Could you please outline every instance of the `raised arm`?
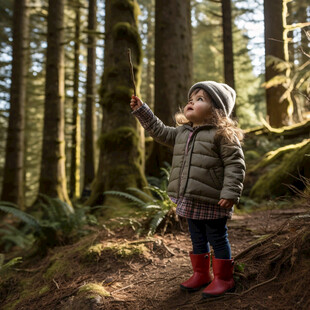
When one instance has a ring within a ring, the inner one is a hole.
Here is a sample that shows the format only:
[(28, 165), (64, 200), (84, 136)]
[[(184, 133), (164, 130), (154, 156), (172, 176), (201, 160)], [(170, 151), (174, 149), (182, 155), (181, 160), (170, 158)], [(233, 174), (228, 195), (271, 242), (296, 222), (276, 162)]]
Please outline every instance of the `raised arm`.
[(142, 102), (137, 96), (132, 96), (131, 100), (130, 105), (133, 111), (132, 113), (139, 121), (144, 128), (154, 139), (156, 141), (162, 144), (172, 147), (174, 146), (176, 134), (176, 127), (171, 127), (164, 125), (162, 121), (157, 117), (154, 114), (147, 104)]

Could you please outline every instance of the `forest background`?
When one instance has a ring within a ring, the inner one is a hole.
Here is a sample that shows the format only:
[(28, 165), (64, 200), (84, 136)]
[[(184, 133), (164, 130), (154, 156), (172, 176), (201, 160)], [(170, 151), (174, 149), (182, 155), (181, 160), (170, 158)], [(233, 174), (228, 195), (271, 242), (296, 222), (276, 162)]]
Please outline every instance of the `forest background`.
[[(175, 126), (174, 114), (186, 103), (188, 90), (193, 83), (204, 80), (224, 82), (236, 89), (237, 98), (234, 116), (245, 133), (244, 151), (247, 167), (244, 191), (237, 212), (248, 212), (262, 208), (272, 209), (296, 207), (296, 198), (300, 199), (297, 207), (309, 207), (310, 179), (310, 69), (310, 8), (306, 1), (269, 0), (170, 0), (108, 0), (104, 1), (88, 0), (0, 0), (0, 221), (0, 253), (0, 276), (20, 261), (20, 255), (26, 258), (48, 256), (51, 248), (73, 244), (89, 233), (109, 239), (115, 227), (126, 226), (134, 231), (135, 237), (182, 230), (182, 221), (175, 216), (175, 206), (169, 199), (166, 192), (171, 150), (156, 143), (146, 134), (131, 113), (129, 102), (134, 91), (148, 104), (165, 124)], [(0, 300), (14, 307), (15, 295), (25, 291), (38, 281), (34, 278), (23, 284), (22, 279), (30, 274), (7, 274), (0, 282)], [(303, 221), (298, 221), (303, 234), (295, 233), (300, 239), (282, 247), (283, 259), (277, 266), (296, 261), (297, 254), (310, 236)], [(58, 287), (59, 280), (47, 269), (43, 279), (56, 280), (59, 296), (43, 283), (34, 294), (18, 301), (31, 303), (39, 296), (54, 296), (51, 305), (70, 296)], [(103, 259), (101, 246), (86, 253), (97, 260)], [(130, 48), (135, 80), (134, 86), (127, 55)], [(247, 281), (244, 287), (252, 283), (251, 273)], [(63, 268), (55, 263), (56, 273)], [(309, 268), (305, 267), (301, 273), (308, 274)], [(85, 280), (92, 272), (85, 270)], [(71, 283), (70, 287), (75, 293), (76, 285)], [(126, 231), (120, 233), (119, 238), (124, 238)]]
[[(0, 185), (3, 200), (18, 204), (21, 209), (32, 205), (37, 198), (38, 192), (67, 201), (78, 198), (89, 190), (97, 171), (97, 181), (92, 185), (97, 191), (116, 189), (121, 190), (144, 183), (144, 170), (147, 175), (159, 176), (158, 171), (165, 161), (169, 161), (169, 154), (154, 155), (166, 151), (158, 150), (157, 144), (149, 156), (150, 146), (145, 151), (143, 137), (139, 142), (143, 152), (140, 164), (136, 162), (114, 163), (115, 169), (108, 172), (110, 154), (104, 159), (111, 149), (102, 146), (102, 139), (109, 132), (127, 123), (137, 134), (141, 135), (133, 120), (117, 123), (112, 119), (119, 118), (119, 113), (112, 115), (106, 107), (107, 96), (111, 95), (113, 100), (124, 101), (119, 106), (126, 119), (130, 119), (130, 112), (124, 104), (125, 98), (124, 88), (116, 95), (116, 88), (129, 87), (133, 93), (125, 52), (134, 43), (133, 52), (137, 90), (142, 97), (168, 125), (174, 125), (173, 114), (185, 103), (187, 90), (195, 82), (202, 80), (214, 80), (227, 83), (236, 88), (238, 96), (235, 114), (242, 129), (259, 126), (265, 119), (273, 128), (304, 121), (309, 117), (308, 86), (308, 61), (307, 53), (309, 42), (306, 31), (309, 19), (309, 6), (297, 1), (279, 1), (275, 4), (259, 1), (194, 1), (175, 7), (171, 2), (171, 8), (160, 2), (156, 4), (158, 30), (155, 35), (155, 1), (139, 1), (139, 7), (134, 8), (134, 19), (119, 16), (121, 22), (131, 22), (133, 31), (123, 28), (124, 38), (115, 39), (117, 43), (108, 43), (107, 28), (117, 25), (105, 15), (109, 13), (103, 2), (95, 3), (89, 2), (94, 8), (81, 1), (62, 2), (63, 20), (53, 19), (55, 34), (47, 35), (48, 19), (48, 1), (28, 1), (14, 13), (13, 1), (1, 1), (1, 110)], [(113, 85), (112, 78), (105, 78), (108, 72), (109, 55), (114, 47), (118, 49), (118, 62), (113, 69), (116, 75), (121, 75), (122, 82)], [(118, 165), (123, 166), (122, 176), (129, 181), (118, 181), (115, 185), (101, 179), (112, 179)], [(114, 93), (108, 94), (105, 88), (115, 86)], [(168, 29), (160, 36), (160, 22), (165, 23), (162, 29)], [(123, 1), (124, 8), (133, 6), (132, 2)], [(48, 137), (53, 126), (55, 130), (54, 138)], [(61, 27), (61, 32), (57, 33), (57, 23), (63, 23)], [(122, 129), (118, 135), (126, 135), (126, 128)], [(267, 38), (264, 45), (264, 20)], [(140, 166), (134, 171), (127, 166)], [(48, 61), (55, 67), (48, 70)], [(55, 109), (59, 115), (52, 120)], [(123, 156), (118, 154), (115, 158), (116, 162)], [(145, 155), (149, 157), (145, 170)], [(51, 56), (48, 51), (48, 39), (50, 43)], [(128, 180), (136, 174), (134, 182)], [(110, 125), (105, 118), (115, 123)]]

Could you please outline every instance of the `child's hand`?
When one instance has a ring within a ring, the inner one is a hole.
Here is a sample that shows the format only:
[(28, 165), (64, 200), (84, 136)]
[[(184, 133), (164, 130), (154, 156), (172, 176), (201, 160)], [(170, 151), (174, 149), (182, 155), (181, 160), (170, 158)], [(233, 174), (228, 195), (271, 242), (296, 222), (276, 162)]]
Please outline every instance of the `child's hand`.
[(234, 201), (230, 199), (222, 199), (218, 202), (218, 206), (219, 205), (224, 208), (229, 209), (231, 209), (234, 204)]
[(135, 111), (136, 110), (141, 107), (143, 103), (142, 102), (137, 96), (132, 95), (132, 98), (130, 104), (131, 109)]

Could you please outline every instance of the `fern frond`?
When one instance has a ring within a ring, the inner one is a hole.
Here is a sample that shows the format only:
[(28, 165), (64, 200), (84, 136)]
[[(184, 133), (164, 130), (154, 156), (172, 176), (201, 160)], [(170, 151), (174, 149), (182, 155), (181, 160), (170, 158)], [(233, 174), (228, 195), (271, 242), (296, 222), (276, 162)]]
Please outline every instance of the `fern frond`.
[(11, 259), (9, 262), (1, 266), (0, 264), (0, 272), (2, 273), (8, 270), (9, 269), (13, 266), (17, 264), (22, 262), (22, 257), (18, 257)]
[(153, 218), (150, 224), (150, 229), (148, 233), (150, 235), (154, 234), (156, 231), (158, 227), (163, 220), (165, 216), (165, 213), (163, 212), (158, 212)]
[(39, 230), (41, 225), (40, 224), (33, 216), (13, 207), (7, 205), (13, 205), (3, 201), (1, 202), (0, 203), (0, 210), (5, 211), (3, 212), (9, 213), (13, 215), (29, 225), (33, 227), (38, 230)]
[(168, 169), (164, 168), (160, 168), (160, 170), (164, 172), (164, 174), (168, 180), (170, 177), (170, 171)]
[(142, 207), (146, 204), (144, 201), (130, 194), (124, 192), (116, 191), (106, 191), (102, 194), (107, 195), (112, 195), (127, 199), (128, 200), (132, 201), (135, 205)]
[(135, 192), (139, 195), (145, 198), (147, 202), (148, 201), (153, 200), (153, 197), (152, 196), (137, 188), (130, 188), (132, 187), (126, 189), (133, 192)]
[(53, 200), (52, 198), (53, 203), (57, 209), (58, 213), (62, 216), (69, 216), (75, 212), (72, 206), (67, 203), (63, 201), (58, 198), (54, 198)]
[(146, 208), (144, 209), (151, 210), (161, 210), (161, 206), (157, 205), (148, 205), (144, 207)]
[(161, 200), (164, 200), (164, 195), (165, 191), (162, 190), (156, 186), (147, 186), (146, 188), (155, 193), (159, 196)]

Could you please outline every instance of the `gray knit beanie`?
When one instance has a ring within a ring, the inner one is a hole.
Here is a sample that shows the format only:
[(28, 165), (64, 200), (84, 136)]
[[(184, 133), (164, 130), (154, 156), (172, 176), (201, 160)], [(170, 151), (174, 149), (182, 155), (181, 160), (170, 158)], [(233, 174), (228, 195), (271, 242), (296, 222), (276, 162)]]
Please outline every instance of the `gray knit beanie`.
[(236, 92), (231, 87), (226, 84), (222, 83), (218, 83), (213, 81), (203, 81), (195, 84), (191, 87), (188, 93), (188, 98), (189, 100), (190, 96), (195, 89), (200, 88), (204, 89), (210, 96), (211, 97), (216, 108), (222, 109), (225, 112), (226, 116), (230, 116), (231, 113), (235, 104), (236, 94)]

